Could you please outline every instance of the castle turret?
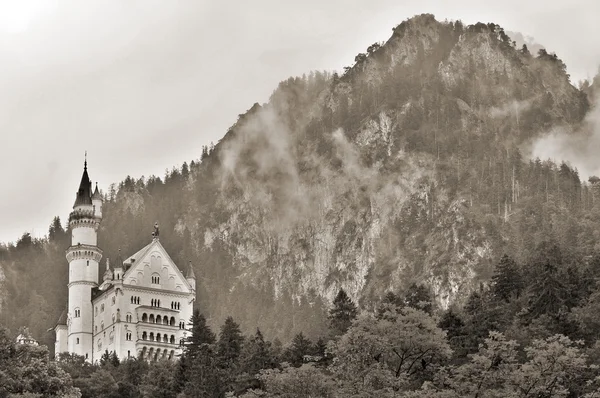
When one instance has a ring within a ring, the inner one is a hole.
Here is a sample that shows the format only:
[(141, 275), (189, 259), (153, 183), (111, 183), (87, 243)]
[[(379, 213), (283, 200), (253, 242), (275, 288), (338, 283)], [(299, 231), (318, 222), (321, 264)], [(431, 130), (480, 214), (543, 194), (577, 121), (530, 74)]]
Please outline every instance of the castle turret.
[(93, 194), (92, 195), (92, 202), (94, 209), (96, 217), (100, 218), (101, 220), (102, 216), (102, 206), (103, 202), (101, 194), (99, 192), (97, 183), (96, 182), (95, 190)]
[(186, 278), (188, 282), (194, 291), (196, 290), (196, 278), (193, 269), (192, 263), (190, 260), (186, 276)]
[(91, 300), (92, 289), (98, 286), (98, 277), (99, 263), (102, 257), (102, 252), (97, 245), (97, 232), (101, 219), (94, 207), (94, 201), (102, 200), (99, 196), (93, 199), (91, 182), (87, 173), (87, 159), (84, 163), (84, 170), (72, 211), (69, 217), (69, 224), (71, 232), (71, 245), (66, 252), (66, 257), (69, 263), (69, 285), (67, 333), (68, 337), (67, 348), (69, 352), (84, 356), (88, 361), (92, 361), (92, 332), (93, 314)]
[(126, 269), (124, 268), (123, 259), (121, 255), (121, 249), (119, 248), (117, 257), (116, 262), (114, 266), (114, 276), (116, 280), (121, 280), (123, 276)]

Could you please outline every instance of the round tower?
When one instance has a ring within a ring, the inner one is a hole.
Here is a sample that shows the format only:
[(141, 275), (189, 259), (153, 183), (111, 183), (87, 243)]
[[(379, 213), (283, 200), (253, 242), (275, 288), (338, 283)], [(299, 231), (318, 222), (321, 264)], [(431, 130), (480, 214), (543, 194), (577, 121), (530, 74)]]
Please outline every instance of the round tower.
[(98, 287), (98, 275), (99, 263), (102, 257), (102, 252), (97, 245), (97, 232), (101, 219), (101, 196), (93, 198), (91, 182), (87, 173), (87, 159), (84, 163), (84, 170), (74, 205), (69, 217), (69, 225), (71, 233), (71, 245), (66, 251), (66, 257), (69, 263), (69, 269), (68, 328), (67, 333), (68, 337), (67, 348), (69, 352), (84, 356), (88, 361), (92, 361), (92, 334), (93, 312), (91, 299), (92, 289)]

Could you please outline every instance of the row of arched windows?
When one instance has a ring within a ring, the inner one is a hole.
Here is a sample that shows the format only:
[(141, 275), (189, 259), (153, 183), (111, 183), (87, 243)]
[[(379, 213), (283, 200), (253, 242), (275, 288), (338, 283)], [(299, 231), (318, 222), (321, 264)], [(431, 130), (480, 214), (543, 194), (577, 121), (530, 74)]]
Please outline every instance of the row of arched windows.
[(151, 283), (154, 284), (159, 284), (160, 282), (160, 277), (158, 276), (152, 276), (151, 279)]
[(179, 310), (180, 308), (180, 303), (178, 302), (171, 302), (171, 309)]
[(147, 313), (143, 313), (142, 318), (142, 322), (150, 323), (154, 323), (172, 326), (176, 325), (175, 324), (175, 317), (171, 317), (170, 320), (167, 315), (163, 316), (159, 315), (154, 316), (154, 314), (150, 314), (149, 317)]
[(156, 336), (152, 331), (148, 334), (145, 330), (142, 334), (142, 340), (154, 341), (159, 342), (175, 344), (175, 336), (173, 335), (168, 336), (166, 333), (162, 335), (160, 333), (156, 333)]
[(131, 323), (132, 321), (132, 316), (131, 314), (127, 314), (126, 317), (126, 322), (127, 322)]
[(141, 359), (151, 360), (155, 361), (161, 359), (168, 358), (169, 360), (173, 359), (175, 354), (174, 350), (170, 350), (166, 349), (161, 350), (160, 348), (157, 349), (144, 347), (140, 354)]
[(131, 296), (131, 304), (140, 304), (140, 297), (138, 296)]
[(180, 321), (179, 324), (179, 329), (185, 329), (185, 323), (184, 321)]

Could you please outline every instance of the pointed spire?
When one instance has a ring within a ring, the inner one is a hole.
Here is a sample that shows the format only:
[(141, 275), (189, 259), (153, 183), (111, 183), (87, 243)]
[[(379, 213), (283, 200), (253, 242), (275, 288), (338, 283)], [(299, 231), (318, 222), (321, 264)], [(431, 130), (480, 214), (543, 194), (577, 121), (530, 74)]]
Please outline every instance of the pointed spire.
[(87, 170), (87, 149), (84, 153), (84, 170)]
[(92, 205), (91, 195), (92, 197), (91, 188), (91, 182), (88, 175), (87, 168), (87, 150), (85, 153), (84, 169), (79, 188), (76, 195), (76, 200), (73, 206), (74, 207), (81, 205)]
[(186, 276), (186, 279), (196, 279), (195, 276), (193, 269), (192, 263), (193, 262), (189, 261), (189, 264)]
[(123, 266), (123, 260), (121, 254), (121, 248), (119, 248), (118, 251), (118, 255), (116, 261), (116, 267), (118, 268), (122, 268)]
[(92, 196), (92, 200), (102, 199), (101, 195), (100, 195), (98, 187), (98, 183), (96, 182), (95, 188), (94, 192)]
[(113, 275), (111, 270), (110, 267), (109, 259), (107, 257), (106, 262), (106, 270), (103, 277), (104, 281), (111, 280)]

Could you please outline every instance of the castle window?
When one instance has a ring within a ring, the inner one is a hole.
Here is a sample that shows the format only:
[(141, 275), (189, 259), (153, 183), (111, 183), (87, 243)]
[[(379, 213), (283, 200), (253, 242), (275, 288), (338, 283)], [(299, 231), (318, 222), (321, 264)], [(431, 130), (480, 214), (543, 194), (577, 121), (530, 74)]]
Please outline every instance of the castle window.
[(162, 334), (158, 333), (156, 335), (156, 341), (160, 342), (161, 340), (161, 335)]
[(158, 324), (162, 323), (162, 317), (159, 315), (157, 315), (155, 319), (155, 323), (159, 323)]
[(155, 273), (151, 276), (151, 280), (152, 284), (158, 284), (160, 283), (160, 279), (159, 275)]
[(80, 340), (79, 338), (76, 338), (76, 344), (79, 344)]
[(89, 266), (89, 260), (87, 260), (87, 264), (85, 265)]
[(149, 317), (149, 322), (151, 323), (155, 323), (154, 315), (152, 313)]
[(175, 342), (175, 336), (173, 335), (170, 336), (170, 341), (168, 341), (172, 344), (176, 343)]
[(168, 336), (165, 334), (163, 337), (163, 341), (164, 343), (168, 343)]
[(80, 309), (76, 308), (74, 311), (74, 317), (76, 318), (80, 317)]
[(147, 332), (144, 331), (142, 334), (142, 338), (143, 340), (147, 340)]
[(152, 331), (149, 335), (149, 339), (150, 341), (154, 341), (154, 334)]
[(101, 325), (101, 329), (104, 330), (104, 322), (102, 322)]
[(96, 325), (95, 325), (95, 332), (96, 334), (98, 330), (98, 326)]
[(101, 306), (100, 311), (103, 312), (104, 312), (104, 303), (102, 303)]
[(142, 322), (146, 322), (148, 321), (148, 317), (146, 313), (143, 313), (142, 318)]
[(126, 322), (132, 322), (132, 316), (131, 314), (127, 314), (126, 317)]
[(175, 322), (175, 318), (173, 317), (171, 317), (170, 320), (170, 326), (174, 326)]
[(169, 320), (167, 316), (164, 316), (163, 319), (163, 323), (164, 325), (168, 325), (169, 324)]
[(112, 323), (115, 323), (115, 314), (112, 314)]
[(131, 341), (132, 334), (131, 333), (127, 333), (126, 336), (126, 340)]
[(130, 356), (130, 350), (128, 350), (128, 354), (127, 355), (129, 359)]

